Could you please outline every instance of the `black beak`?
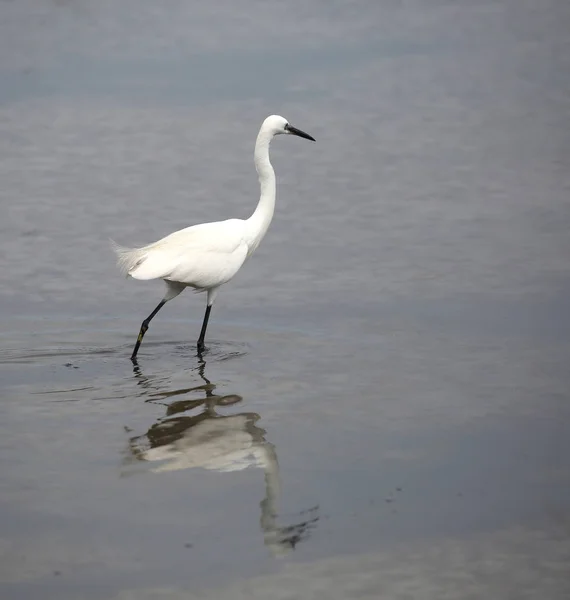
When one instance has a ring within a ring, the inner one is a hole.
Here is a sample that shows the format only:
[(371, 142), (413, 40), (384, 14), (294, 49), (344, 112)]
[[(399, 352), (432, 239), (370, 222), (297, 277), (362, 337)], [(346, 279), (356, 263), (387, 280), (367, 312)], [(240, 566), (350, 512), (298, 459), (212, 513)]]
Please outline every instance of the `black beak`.
[(285, 126), (285, 130), (289, 133), (312, 141), (316, 141), (312, 136), (306, 133), (299, 129), (288, 124), (286, 125)]

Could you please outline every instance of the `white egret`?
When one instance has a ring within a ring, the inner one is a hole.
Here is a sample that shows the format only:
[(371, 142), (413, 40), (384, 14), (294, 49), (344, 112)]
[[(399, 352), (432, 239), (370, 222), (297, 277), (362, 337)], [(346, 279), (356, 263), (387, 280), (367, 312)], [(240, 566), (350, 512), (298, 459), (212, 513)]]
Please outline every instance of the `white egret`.
[(197, 346), (199, 354), (204, 350), (204, 341), (211, 309), (220, 286), (231, 280), (258, 246), (266, 233), (273, 217), (276, 197), (276, 183), (275, 174), (269, 158), (269, 146), (273, 137), (280, 134), (290, 134), (314, 141), (312, 136), (290, 125), (286, 119), (275, 114), (265, 119), (257, 136), (254, 153), (254, 161), (260, 184), (260, 198), (254, 213), (247, 219), (232, 219), (195, 225), (175, 232), (149, 245), (139, 248), (127, 248), (111, 243), (118, 257), (117, 264), (120, 270), (127, 275), (140, 280), (163, 279), (167, 287), (165, 295), (159, 304), (143, 322), (131, 358), (134, 362), (140, 345), (152, 319), (165, 304), (180, 294), (188, 286), (199, 292), (207, 292), (207, 305)]

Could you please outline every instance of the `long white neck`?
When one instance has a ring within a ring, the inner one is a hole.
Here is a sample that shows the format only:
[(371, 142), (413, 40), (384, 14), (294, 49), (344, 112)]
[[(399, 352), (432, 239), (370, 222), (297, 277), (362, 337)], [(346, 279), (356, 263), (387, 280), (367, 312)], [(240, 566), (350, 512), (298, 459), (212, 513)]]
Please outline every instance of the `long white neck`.
[(260, 184), (260, 198), (257, 206), (253, 214), (246, 222), (248, 235), (249, 255), (255, 250), (263, 238), (268, 229), (273, 217), (275, 205), (276, 193), (276, 183), (275, 174), (269, 158), (269, 144), (274, 134), (262, 127), (258, 135), (255, 146), (254, 155), (254, 161)]

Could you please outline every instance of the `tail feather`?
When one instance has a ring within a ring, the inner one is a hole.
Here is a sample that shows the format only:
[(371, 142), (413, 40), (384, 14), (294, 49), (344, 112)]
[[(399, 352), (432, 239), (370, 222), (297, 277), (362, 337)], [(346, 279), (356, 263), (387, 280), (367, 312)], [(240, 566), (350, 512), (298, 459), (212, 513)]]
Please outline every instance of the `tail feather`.
[(110, 241), (111, 246), (117, 257), (117, 266), (121, 273), (127, 276), (147, 258), (147, 248), (132, 248), (124, 247), (111, 240)]

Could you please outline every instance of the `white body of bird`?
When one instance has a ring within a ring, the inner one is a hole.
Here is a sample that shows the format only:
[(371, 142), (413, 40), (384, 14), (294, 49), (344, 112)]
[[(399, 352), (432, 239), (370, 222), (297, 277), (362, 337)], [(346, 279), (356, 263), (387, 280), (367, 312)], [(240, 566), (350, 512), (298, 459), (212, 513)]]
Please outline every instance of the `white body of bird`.
[(265, 119), (261, 127), (255, 144), (254, 161), (260, 184), (260, 198), (254, 213), (247, 219), (233, 219), (196, 225), (179, 230), (149, 245), (139, 248), (126, 248), (113, 243), (119, 269), (127, 275), (140, 280), (163, 279), (167, 286), (166, 294), (154, 312), (143, 322), (132, 357), (133, 361), (150, 321), (165, 303), (179, 295), (187, 286), (199, 292), (207, 291), (207, 307), (198, 344), (199, 352), (204, 349), (204, 338), (210, 310), (220, 286), (231, 280), (259, 245), (266, 233), (273, 217), (276, 197), (276, 185), (275, 174), (269, 158), (269, 144), (274, 136), (280, 134), (291, 134), (315, 141), (312, 137), (290, 125), (283, 117), (272, 115)]
[(124, 248), (114, 245), (118, 258), (118, 266), (126, 274), (138, 280), (164, 279), (168, 287), (167, 295), (170, 300), (188, 287), (201, 291), (213, 290), (232, 279), (246, 260), (250, 249), (245, 232), (247, 220), (232, 219), (225, 221), (208, 223), (192, 226), (173, 233), (150, 245), (135, 249)]

